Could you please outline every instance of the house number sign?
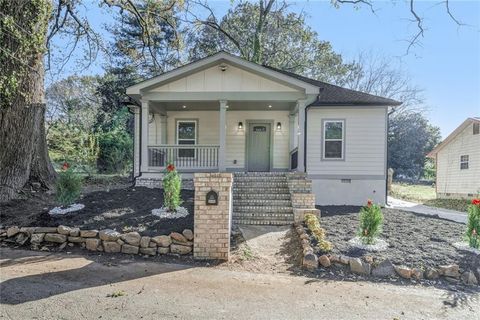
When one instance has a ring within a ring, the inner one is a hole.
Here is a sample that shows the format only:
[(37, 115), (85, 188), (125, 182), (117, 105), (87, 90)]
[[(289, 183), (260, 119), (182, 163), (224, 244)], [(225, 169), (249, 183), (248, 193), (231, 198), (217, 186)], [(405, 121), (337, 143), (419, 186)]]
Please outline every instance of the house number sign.
[(206, 205), (218, 205), (218, 193), (213, 190), (212, 190), (208, 192), (206, 196)]

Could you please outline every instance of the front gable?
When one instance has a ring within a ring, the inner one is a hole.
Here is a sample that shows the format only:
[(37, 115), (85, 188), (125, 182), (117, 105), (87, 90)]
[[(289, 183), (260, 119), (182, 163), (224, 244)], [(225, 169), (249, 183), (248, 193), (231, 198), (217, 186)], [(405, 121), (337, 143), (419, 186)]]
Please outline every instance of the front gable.
[(243, 59), (224, 52), (221, 52), (214, 55), (186, 65), (165, 73), (161, 75), (147, 80), (127, 88), (127, 94), (139, 97), (148, 92), (154, 92), (158, 93), (165, 92), (271, 92), (300, 93), (304, 95), (319, 94), (319, 89), (317, 86)]
[[(152, 88), (150, 92), (231, 92), (235, 91), (244, 92), (297, 92), (302, 90), (283, 84), (260, 75), (226, 63), (218, 63), (218, 64), (208, 68), (185, 76), (181, 78)], [(227, 69), (222, 71), (225, 67)]]

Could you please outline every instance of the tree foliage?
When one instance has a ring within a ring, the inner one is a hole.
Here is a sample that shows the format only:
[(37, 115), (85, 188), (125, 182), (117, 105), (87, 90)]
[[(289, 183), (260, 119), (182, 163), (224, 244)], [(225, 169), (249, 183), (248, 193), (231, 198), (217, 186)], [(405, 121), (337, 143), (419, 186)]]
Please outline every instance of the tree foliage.
[(340, 84), (353, 66), (344, 62), (340, 54), (335, 53), (329, 42), (320, 40), (318, 34), (305, 24), (305, 15), (287, 11), (287, 2), (261, 1), (255, 2), (241, 2), (229, 10), (220, 20), (215, 16), (212, 9), (205, 3), (197, 2), (210, 13), (206, 20), (195, 16), (195, 21), (198, 27), (188, 35), (188, 41), (191, 45), (188, 49), (190, 60), (195, 60), (222, 50), (238, 55), (250, 61), (264, 65), (267, 65), (316, 79)]
[(420, 179), (423, 173), (426, 154), (432, 150), (441, 140), (440, 132), (439, 128), (430, 125), (424, 115), (418, 112), (410, 112), (406, 113), (395, 114), (391, 117), (389, 126), (388, 145), (389, 150), (388, 157), (389, 166), (395, 170), (395, 177), (399, 177), (415, 179)]

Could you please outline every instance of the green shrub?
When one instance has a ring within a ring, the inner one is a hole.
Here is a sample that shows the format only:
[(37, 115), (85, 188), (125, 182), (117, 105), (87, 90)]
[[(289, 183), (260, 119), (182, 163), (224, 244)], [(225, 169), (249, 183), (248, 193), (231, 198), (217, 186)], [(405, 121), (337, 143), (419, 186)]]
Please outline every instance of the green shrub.
[(64, 206), (70, 205), (76, 201), (79, 197), (81, 193), (82, 185), (82, 178), (77, 174), (72, 169), (68, 167), (68, 164), (64, 164), (63, 169), (59, 174), (56, 184), (56, 201)]
[(471, 204), (468, 209), (467, 227), (466, 236), (469, 243), (469, 246), (473, 248), (480, 249), (480, 199), (473, 199)]
[(373, 244), (375, 240), (382, 231), (383, 218), (383, 214), (380, 207), (375, 204), (373, 204), (371, 200), (368, 200), (367, 205), (363, 207), (360, 211), (360, 226), (358, 234), (364, 244)]
[(165, 173), (164, 174), (163, 182), (164, 196), (164, 207), (170, 211), (174, 211), (180, 206), (182, 202), (180, 192), (181, 194), (181, 178), (173, 164), (169, 164)]
[(98, 133), (98, 138), (99, 152), (97, 162), (97, 168), (100, 173), (122, 173), (129, 169), (132, 162), (133, 148), (133, 141), (129, 133), (122, 129), (117, 128), (107, 132)]
[(320, 223), (316, 215), (312, 214), (306, 214), (304, 218), (305, 223), (307, 227), (310, 231), (317, 242), (317, 246), (320, 251), (324, 253), (330, 252), (332, 249), (332, 244), (328, 241), (326, 240), (325, 231), (324, 229), (320, 227)]

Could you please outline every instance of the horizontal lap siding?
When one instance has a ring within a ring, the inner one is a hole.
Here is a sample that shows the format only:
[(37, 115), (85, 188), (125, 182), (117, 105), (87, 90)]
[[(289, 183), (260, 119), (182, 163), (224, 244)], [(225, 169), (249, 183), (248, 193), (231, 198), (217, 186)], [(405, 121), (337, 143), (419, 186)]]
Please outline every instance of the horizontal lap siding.
[[(439, 151), (437, 155), (437, 193), (475, 194), (480, 192), (480, 135), (473, 135), (473, 124), (471, 124), (455, 138)], [(469, 155), (469, 169), (464, 170), (460, 170), (460, 155)]]
[[(273, 148), (273, 168), (278, 169), (287, 169), (289, 165), (289, 111), (227, 111), (227, 138), (226, 136), (227, 149), (226, 160), (228, 168), (245, 168), (245, 163), (246, 133), (248, 129), (246, 120), (273, 120), (273, 132), (272, 136)], [(281, 131), (276, 130), (276, 123), (281, 121), (282, 127)], [(243, 122), (244, 130), (238, 130), (238, 122)], [(236, 159), (236, 164), (233, 163)]]
[[(385, 108), (347, 108), (327, 109), (313, 108), (308, 111), (307, 140), (307, 169), (309, 174), (348, 175), (385, 175), (385, 162), (386, 116), (386, 112)], [(322, 160), (322, 121), (330, 119), (345, 119), (345, 161)]]
[(167, 138), (168, 144), (176, 144), (176, 120), (198, 120), (198, 137), (197, 144), (215, 145), (219, 145), (219, 112), (215, 111), (169, 111), (167, 114)]

